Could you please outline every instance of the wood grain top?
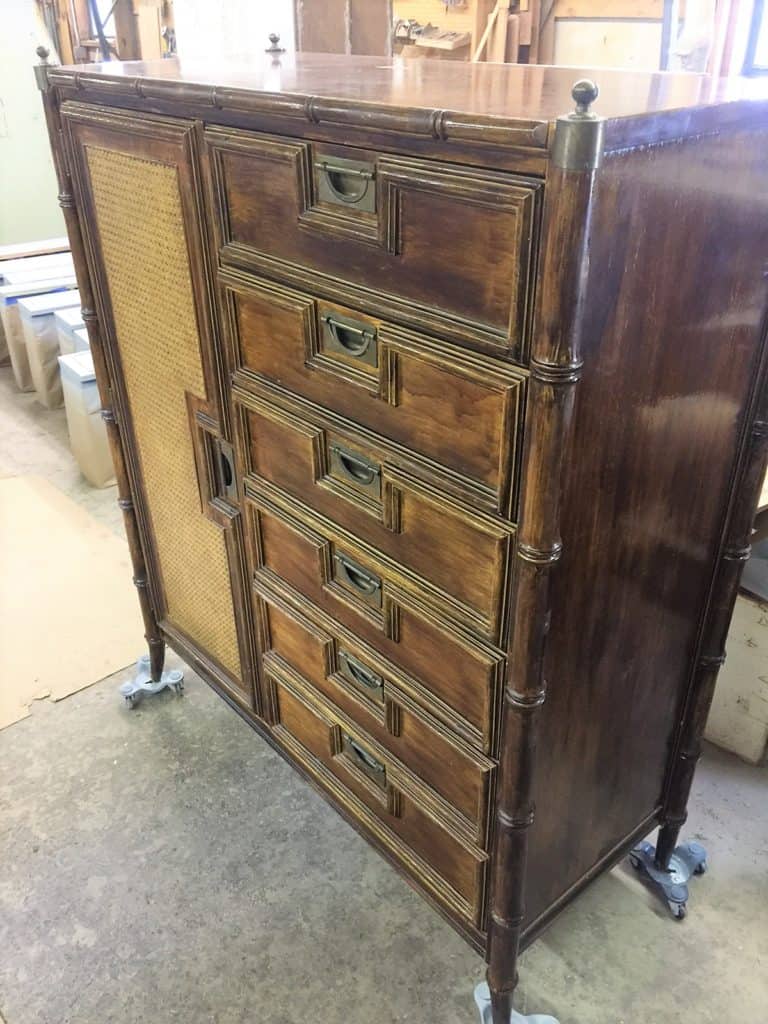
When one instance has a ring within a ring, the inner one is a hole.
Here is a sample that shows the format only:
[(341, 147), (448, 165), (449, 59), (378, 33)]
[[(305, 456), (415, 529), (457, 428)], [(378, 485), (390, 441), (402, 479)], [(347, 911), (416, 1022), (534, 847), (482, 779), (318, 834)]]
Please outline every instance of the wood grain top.
[(699, 108), (710, 108), (742, 101), (765, 108), (768, 97), (768, 81), (718, 78), (694, 74), (480, 63), (474, 64), (418, 59), (287, 53), (277, 62), (264, 53), (246, 66), (212, 61), (191, 61), (178, 58), (148, 62), (110, 62), (51, 69), (50, 80), (59, 85), (78, 83), (84, 91), (134, 91), (145, 98), (186, 98), (200, 103), (206, 97), (213, 106), (235, 103), (245, 110), (251, 102), (263, 110), (270, 105), (279, 113), (301, 104), (312, 121), (312, 104), (367, 105), (372, 115), (389, 112), (392, 117), (406, 110), (426, 114), (454, 113), (480, 123), (500, 119), (534, 128), (574, 109), (571, 88), (579, 78), (594, 78), (601, 90), (593, 110), (609, 120)]

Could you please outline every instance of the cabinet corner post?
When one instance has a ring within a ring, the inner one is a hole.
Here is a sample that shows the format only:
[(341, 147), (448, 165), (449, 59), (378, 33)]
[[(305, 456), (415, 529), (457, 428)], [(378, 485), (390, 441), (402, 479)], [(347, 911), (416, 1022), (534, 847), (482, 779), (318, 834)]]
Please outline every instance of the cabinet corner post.
[(68, 157), (60, 109), (60, 95), (50, 80), (49, 51), (43, 46), (36, 48), (40, 63), (35, 66), (36, 81), (40, 90), (58, 186), (58, 200), (64, 216), (82, 307), (82, 316), (88, 332), (95, 373), (118, 490), (118, 504), (122, 513), (146, 638), (149, 647), (150, 671), (153, 682), (159, 682), (162, 676), (165, 654), (165, 645), (151, 597), (146, 560), (141, 540), (136, 509), (127, 471), (127, 455), (119, 422), (113, 404), (113, 390), (99, 318), (97, 314), (88, 256), (74, 194), (71, 167)]
[(487, 958), (492, 1024), (509, 1024), (525, 913), (526, 867), (529, 833), (535, 817), (534, 788), (538, 719), (548, 688), (542, 672), (550, 613), (549, 591), (551, 574), (561, 556), (560, 513), (564, 454), (569, 442), (575, 391), (582, 369), (581, 336), (587, 277), (591, 208), (602, 143), (602, 120), (587, 111), (598, 90), (589, 82), (590, 90), (573, 88), (578, 111), (557, 120), (546, 183), (536, 315), (532, 345), (522, 468), (521, 502), (511, 599), (512, 619), (502, 711), (501, 742), (490, 892)]

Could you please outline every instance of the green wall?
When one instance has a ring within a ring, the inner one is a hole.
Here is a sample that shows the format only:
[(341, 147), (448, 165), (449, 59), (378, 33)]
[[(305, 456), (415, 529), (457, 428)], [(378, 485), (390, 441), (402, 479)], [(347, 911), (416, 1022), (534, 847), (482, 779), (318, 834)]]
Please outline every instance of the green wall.
[(33, 0), (2, 0), (0, 7), (0, 245), (41, 239), (65, 234), (64, 223), (57, 199), (57, 188), (40, 98), (32, 67), (37, 61), (35, 47), (47, 43), (45, 31), (38, 18)]

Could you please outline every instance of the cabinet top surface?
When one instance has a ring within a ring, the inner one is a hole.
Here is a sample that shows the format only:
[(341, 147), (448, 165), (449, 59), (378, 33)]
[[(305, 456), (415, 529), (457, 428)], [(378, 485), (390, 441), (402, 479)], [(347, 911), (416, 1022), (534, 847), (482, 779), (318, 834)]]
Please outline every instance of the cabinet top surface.
[(535, 123), (547, 122), (573, 110), (572, 85), (581, 78), (595, 79), (601, 92), (592, 110), (605, 118), (616, 119), (727, 104), (740, 100), (765, 101), (768, 97), (768, 82), (757, 79), (715, 79), (707, 75), (603, 69), (454, 62), (420, 59), (286, 53), (277, 61), (262, 53), (245, 65), (176, 59), (154, 61), (110, 62), (51, 69), (53, 81), (60, 84), (72, 79), (121, 85), (158, 82), (181, 98), (198, 94), (201, 89), (231, 90), (263, 99), (297, 97), (397, 109), (448, 110), (482, 120), (499, 118)]

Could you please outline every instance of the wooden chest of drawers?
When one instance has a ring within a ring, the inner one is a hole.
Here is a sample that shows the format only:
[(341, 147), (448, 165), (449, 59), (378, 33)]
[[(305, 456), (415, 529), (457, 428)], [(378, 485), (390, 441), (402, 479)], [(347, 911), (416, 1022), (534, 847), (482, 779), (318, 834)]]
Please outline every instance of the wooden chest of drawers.
[(570, 98), (573, 74), (566, 69), (453, 65), (302, 56), (238, 72), (186, 68), (174, 62), (38, 70), (113, 453), (156, 680), (167, 640), (374, 843), (489, 961), (490, 1021), (509, 1024), (518, 954), (570, 899), (660, 822), (657, 865), (668, 866), (681, 824), (765, 464), (766, 149), (768, 106), (703, 78), (600, 72), (603, 96), (583, 82)]

